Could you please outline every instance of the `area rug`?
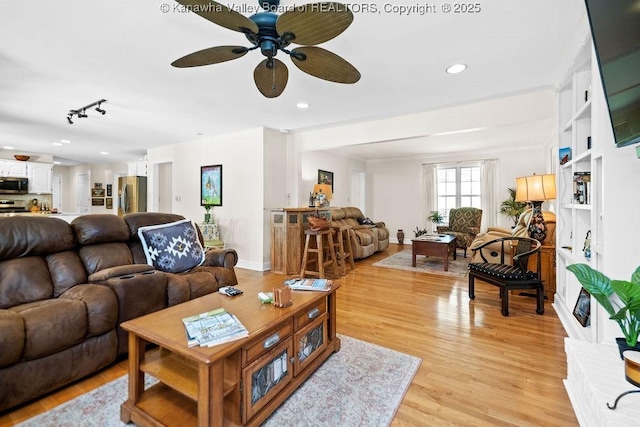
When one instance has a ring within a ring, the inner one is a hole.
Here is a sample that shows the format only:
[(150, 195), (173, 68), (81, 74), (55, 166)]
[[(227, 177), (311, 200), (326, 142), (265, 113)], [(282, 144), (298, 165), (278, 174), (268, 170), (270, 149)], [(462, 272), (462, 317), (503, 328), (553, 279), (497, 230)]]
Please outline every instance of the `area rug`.
[(450, 256), (448, 264), (448, 271), (444, 271), (443, 258), (437, 257), (428, 257), (420, 255), (416, 256), (416, 267), (412, 267), (412, 249), (410, 248), (401, 251), (373, 264), (373, 266), (418, 272), (457, 277), (464, 277), (467, 273), (470, 257), (465, 258), (460, 254), (455, 261)]
[[(421, 362), (419, 358), (341, 335), (341, 350), (330, 357), (299, 389), (294, 392), (263, 425), (267, 427), (297, 426), (389, 426)], [(126, 426), (119, 420), (120, 406), (127, 396), (127, 380), (124, 376), (18, 425), (22, 427), (97, 426), (105, 427)], [(156, 381), (147, 377), (147, 383), (151, 384)]]

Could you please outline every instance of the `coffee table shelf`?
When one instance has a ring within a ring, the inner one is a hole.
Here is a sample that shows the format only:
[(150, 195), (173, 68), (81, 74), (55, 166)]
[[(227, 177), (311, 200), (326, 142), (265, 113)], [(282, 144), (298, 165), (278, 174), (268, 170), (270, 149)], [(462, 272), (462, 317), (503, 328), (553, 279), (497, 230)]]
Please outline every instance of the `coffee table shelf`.
[[(156, 378), (161, 382), (169, 386), (175, 390), (192, 399), (197, 400), (198, 394), (198, 369), (196, 364), (176, 354), (161, 348), (146, 352), (144, 361), (140, 364), (140, 370)], [(225, 378), (224, 383), (224, 396), (228, 395), (237, 387), (237, 383)]]

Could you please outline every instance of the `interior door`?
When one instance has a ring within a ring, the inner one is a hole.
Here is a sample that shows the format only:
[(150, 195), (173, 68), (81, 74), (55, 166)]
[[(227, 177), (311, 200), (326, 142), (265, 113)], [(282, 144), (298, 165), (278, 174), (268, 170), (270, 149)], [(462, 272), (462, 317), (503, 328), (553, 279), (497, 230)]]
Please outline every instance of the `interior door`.
[(88, 174), (79, 174), (77, 177), (77, 200), (76, 204), (77, 208), (77, 212), (81, 214), (86, 214), (90, 213), (90, 190), (89, 179)]

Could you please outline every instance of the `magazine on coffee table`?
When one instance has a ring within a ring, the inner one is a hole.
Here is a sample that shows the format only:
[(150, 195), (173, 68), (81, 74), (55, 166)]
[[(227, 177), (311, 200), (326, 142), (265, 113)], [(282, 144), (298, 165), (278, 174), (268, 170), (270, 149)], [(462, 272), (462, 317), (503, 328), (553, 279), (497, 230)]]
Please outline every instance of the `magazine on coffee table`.
[(184, 318), (182, 320), (185, 326), (187, 334), (188, 346), (192, 347), (197, 345), (210, 347), (221, 344), (248, 336), (248, 331), (244, 326), (233, 314), (228, 313), (223, 307), (215, 310)]
[(284, 284), (288, 286), (290, 289), (295, 290), (324, 291), (328, 291), (331, 289), (333, 282), (332, 280), (324, 279), (314, 279), (303, 278), (299, 279), (290, 279), (285, 281)]

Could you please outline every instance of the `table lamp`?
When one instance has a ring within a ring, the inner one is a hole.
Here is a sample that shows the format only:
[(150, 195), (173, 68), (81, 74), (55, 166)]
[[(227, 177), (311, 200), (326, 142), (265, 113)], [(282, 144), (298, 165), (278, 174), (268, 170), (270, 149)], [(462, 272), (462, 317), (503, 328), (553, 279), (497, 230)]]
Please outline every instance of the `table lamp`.
[(528, 230), (529, 236), (541, 242), (544, 241), (547, 235), (547, 227), (541, 211), (541, 206), (544, 201), (551, 200), (556, 198), (555, 174), (537, 175), (530, 176), (516, 178), (516, 191), (515, 202), (530, 202), (533, 210), (531, 219), (529, 223)]
[(330, 203), (332, 199), (332, 192), (331, 185), (327, 184), (316, 184), (313, 191), (317, 198), (319, 194), (324, 194), (325, 199), (325, 203), (321, 206), (324, 207), (329, 207)]

